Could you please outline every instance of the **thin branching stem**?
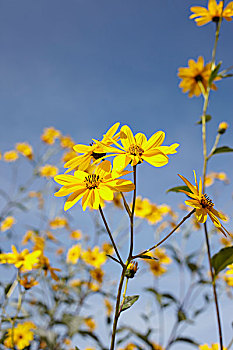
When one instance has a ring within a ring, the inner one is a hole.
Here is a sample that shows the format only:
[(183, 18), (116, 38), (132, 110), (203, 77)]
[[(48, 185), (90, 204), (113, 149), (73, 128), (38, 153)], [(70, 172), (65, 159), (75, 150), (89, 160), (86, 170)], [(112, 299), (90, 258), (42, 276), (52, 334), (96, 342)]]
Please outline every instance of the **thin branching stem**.
[(102, 209), (100, 205), (99, 206), (99, 210), (104, 223), (106, 229), (108, 233), (113, 246), (116, 254), (119, 260), (121, 265), (122, 265), (123, 268), (124, 264), (122, 260), (116, 245), (110, 230), (106, 220)]
[(159, 242), (157, 244), (150, 248), (134, 256), (132, 256), (132, 259), (139, 258), (143, 255), (156, 248), (166, 241), (184, 222), (195, 212), (195, 209), (194, 209), (182, 219), (170, 233)]
[(135, 186), (133, 196), (133, 200), (131, 213), (130, 220), (130, 247), (128, 259), (128, 261), (129, 263), (131, 259), (133, 254), (134, 240), (134, 215), (136, 200), (136, 165), (133, 166), (133, 170), (134, 186)]
[(215, 280), (213, 270), (211, 259), (211, 255), (209, 242), (207, 228), (206, 221), (204, 224), (204, 229), (206, 242), (208, 258), (210, 271), (211, 272), (211, 276), (213, 291), (215, 304), (217, 320), (218, 327), (219, 337), (220, 350), (223, 350), (222, 328), (221, 325), (220, 314), (219, 310), (218, 299), (217, 295), (216, 288)]

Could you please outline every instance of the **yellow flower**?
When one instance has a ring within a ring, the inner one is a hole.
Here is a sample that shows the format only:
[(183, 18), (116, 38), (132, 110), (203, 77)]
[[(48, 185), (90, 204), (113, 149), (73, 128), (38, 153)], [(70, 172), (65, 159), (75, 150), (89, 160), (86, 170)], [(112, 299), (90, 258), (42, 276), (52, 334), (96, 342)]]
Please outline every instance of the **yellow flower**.
[(29, 346), (31, 342), (33, 339), (33, 334), (32, 329), (36, 328), (34, 324), (31, 322), (26, 322), (22, 324), (18, 324), (14, 329), (8, 329), (7, 336), (5, 340), (4, 341), (4, 345), (9, 349), (13, 349), (15, 345), (15, 347), (20, 350), (24, 349)]
[(94, 209), (98, 209), (100, 204), (101, 204), (101, 200), (113, 200), (113, 193), (118, 191), (128, 192), (134, 190), (134, 185), (131, 181), (122, 179), (118, 179), (118, 177), (123, 176), (129, 172), (123, 172), (115, 177), (112, 177), (111, 168), (111, 163), (108, 161), (104, 161), (99, 164), (94, 173), (95, 174), (89, 174), (83, 171), (79, 170), (75, 171), (74, 175), (59, 175), (54, 178), (54, 180), (63, 186), (59, 191), (55, 193), (55, 196), (60, 197), (64, 196), (69, 195), (69, 196), (64, 206), (65, 211), (72, 207), (74, 205), (82, 198), (82, 205), (84, 212), (88, 206)]
[(114, 250), (112, 245), (110, 243), (106, 242), (105, 241), (102, 245), (102, 250), (103, 250), (105, 254), (109, 254), (110, 255), (112, 254)]
[(84, 321), (86, 325), (89, 329), (92, 333), (95, 329), (96, 327), (96, 325), (94, 319), (90, 317), (89, 317), (85, 319), (84, 320)]
[(13, 150), (12, 150), (5, 152), (3, 155), (4, 160), (7, 162), (13, 162), (19, 158), (17, 151)]
[(10, 216), (8, 216), (1, 222), (1, 226), (0, 227), (2, 232), (4, 232), (11, 228), (13, 225), (14, 223), (15, 225), (15, 221), (14, 217)]
[(75, 230), (71, 232), (69, 236), (70, 236), (71, 239), (76, 240), (80, 240), (82, 238), (82, 234), (80, 230)]
[[(188, 62), (189, 67), (183, 67), (179, 68), (178, 75), (178, 77), (182, 79), (179, 85), (182, 89), (184, 93), (189, 92), (189, 97), (192, 97), (194, 95), (198, 97), (202, 92), (201, 88), (199, 84), (202, 84), (204, 92), (205, 91), (206, 92), (208, 85), (209, 78), (211, 73), (211, 63), (206, 63), (208, 64), (204, 65), (204, 58), (200, 56), (196, 62), (192, 59), (191, 58)], [(217, 90), (216, 84), (212, 83), (211, 85), (211, 89), (216, 90)], [(221, 78), (217, 77), (213, 80), (218, 80)]]
[(205, 179), (205, 183), (206, 187), (207, 187), (211, 186), (214, 182), (215, 179), (225, 182), (225, 184), (228, 184), (229, 183), (229, 179), (227, 177), (226, 173), (222, 172), (212, 172), (208, 174), (207, 174)]
[(14, 245), (12, 245), (12, 253), (6, 253), (0, 254), (0, 264), (6, 264), (4, 263), (16, 265), (15, 266), (15, 267), (21, 269), (24, 273), (24, 271), (28, 271), (33, 269), (36, 268), (36, 264), (38, 263), (38, 259), (42, 252), (38, 250), (31, 253), (29, 253), (28, 249), (24, 249), (21, 253), (19, 253)]
[(136, 345), (132, 344), (134, 343), (130, 343), (128, 344), (123, 348), (118, 349), (120, 350), (136, 350), (137, 349)]
[(61, 136), (60, 139), (60, 144), (62, 148), (70, 148), (72, 149), (75, 144), (71, 137), (69, 136)]
[(104, 299), (104, 303), (106, 308), (108, 318), (112, 313), (113, 309), (113, 307), (109, 300), (108, 299)]
[(50, 274), (53, 280), (58, 281), (59, 279), (59, 278), (55, 272), (56, 271), (62, 271), (58, 268), (53, 268), (50, 264), (50, 262), (48, 258), (42, 254), (40, 257), (39, 264), (38, 262), (37, 268), (42, 268), (44, 271), (45, 276), (47, 276), (47, 273), (50, 272)]
[(220, 1), (218, 5), (216, 1), (217, 0), (209, 0), (208, 5), (208, 9), (204, 7), (198, 6), (191, 7), (190, 10), (194, 13), (188, 18), (192, 19), (194, 18), (197, 25), (200, 26), (204, 25), (210, 22), (218, 23), (221, 16), (228, 21), (232, 21), (233, 11), (233, 2), (228, 3), (228, 4), (222, 12), (223, 6), (223, 1)]
[(154, 343), (153, 344), (153, 350), (165, 350), (161, 345)]
[[(211, 344), (211, 348), (208, 344), (200, 345), (199, 348), (201, 350), (220, 350), (220, 348), (219, 344), (215, 343), (216, 344)], [(223, 347), (223, 350), (227, 350), (227, 348), (225, 347)]]
[(99, 283), (101, 284), (103, 281), (104, 273), (102, 269), (101, 268), (97, 268), (93, 270), (90, 270), (90, 273), (91, 277)]
[(54, 229), (66, 227), (68, 224), (67, 219), (63, 217), (58, 217), (58, 216), (56, 217), (52, 220), (49, 222), (50, 227)]
[(38, 283), (32, 276), (29, 280), (27, 275), (25, 275), (23, 279), (20, 279), (20, 284), (26, 289), (24, 290), (28, 290), (32, 288), (33, 286), (38, 285)]
[(47, 177), (54, 177), (58, 172), (58, 168), (55, 166), (48, 164), (45, 165), (39, 169), (40, 171), (40, 176)]
[(66, 261), (67, 263), (76, 264), (79, 259), (81, 255), (81, 245), (79, 244), (75, 245), (73, 245), (69, 250), (68, 252)]
[(33, 152), (32, 148), (28, 143), (24, 142), (25, 143), (17, 143), (16, 146), (16, 150), (23, 155), (29, 159), (32, 160), (34, 156), (33, 157)]
[[(101, 145), (97, 145), (96, 143), (93, 143), (88, 146), (86, 145), (78, 144), (73, 147), (74, 150), (79, 153), (83, 153), (83, 154), (76, 157), (67, 162), (64, 166), (64, 167), (69, 169), (66, 172), (66, 173), (71, 171), (77, 168), (78, 166), (79, 170), (85, 171), (88, 167), (90, 165), (91, 161), (95, 162), (96, 160), (101, 159), (106, 155)], [(106, 133), (103, 137), (102, 141), (101, 142), (105, 145), (110, 145), (113, 143), (112, 139), (116, 141), (119, 137), (119, 134), (115, 134), (118, 128), (120, 123), (115, 123)]]
[(56, 129), (53, 127), (48, 127), (50, 128), (45, 128), (43, 134), (42, 133), (41, 138), (45, 143), (50, 144), (54, 144), (55, 140), (56, 139), (61, 135), (60, 131)]
[(173, 154), (177, 152), (176, 149), (179, 145), (177, 143), (170, 146), (162, 146), (165, 137), (165, 133), (163, 131), (159, 131), (152, 135), (148, 141), (145, 134), (139, 133), (134, 136), (130, 128), (126, 125), (121, 127), (120, 136), (121, 145), (112, 139), (113, 143), (117, 148), (110, 146), (105, 145), (103, 142), (96, 141), (107, 153), (111, 153), (111, 156), (115, 156), (113, 163), (113, 168), (118, 172), (122, 171), (129, 163), (133, 166), (141, 163), (145, 161), (152, 165), (156, 167), (161, 167), (168, 163), (168, 159), (167, 154)]
[(35, 231), (31, 230), (28, 230), (23, 237), (22, 242), (22, 243), (20, 244), (25, 245), (34, 238), (35, 234)]
[(100, 247), (96, 246), (91, 250), (89, 247), (88, 250), (83, 252), (81, 256), (84, 262), (96, 268), (100, 268), (106, 261), (106, 255), (104, 252), (100, 252), (99, 248)]
[(220, 222), (218, 218), (222, 220), (227, 221), (227, 220), (226, 216), (214, 209), (214, 204), (210, 198), (205, 194), (202, 193), (202, 181), (200, 177), (199, 186), (198, 185), (195, 171), (194, 170), (195, 184), (197, 186), (193, 186), (186, 178), (181, 175), (178, 174), (179, 176), (185, 183), (189, 188), (191, 192), (183, 191), (185, 190), (179, 190), (189, 196), (189, 197), (193, 199), (185, 201), (185, 205), (186, 204), (196, 209), (195, 213), (197, 220), (201, 223), (205, 223), (207, 219), (208, 214), (210, 218), (217, 229), (221, 231), (226, 236), (225, 232), (229, 234), (228, 232), (223, 226)]

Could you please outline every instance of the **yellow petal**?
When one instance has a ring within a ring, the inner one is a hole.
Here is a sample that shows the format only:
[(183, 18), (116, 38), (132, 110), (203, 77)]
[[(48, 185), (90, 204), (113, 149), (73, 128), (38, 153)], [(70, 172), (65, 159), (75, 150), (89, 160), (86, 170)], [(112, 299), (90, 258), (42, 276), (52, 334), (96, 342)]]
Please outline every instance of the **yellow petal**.
[(132, 132), (130, 128), (126, 125), (123, 125), (120, 132), (120, 136), (121, 142), (125, 149), (128, 150), (128, 149), (131, 145), (135, 145), (136, 143)]
[(105, 200), (113, 200), (114, 197), (113, 192), (111, 189), (106, 186), (101, 186), (99, 190), (99, 194), (102, 199)]
[(145, 154), (143, 154), (142, 159), (149, 163), (150, 164), (156, 167), (161, 167), (167, 164), (168, 162), (168, 157), (164, 154), (158, 150), (157, 152), (158, 153), (151, 156), (148, 153), (148, 152)]
[(113, 172), (120, 172), (129, 164), (131, 160), (130, 156), (129, 156), (126, 154), (121, 154), (123, 155), (119, 155), (114, 158), (113, 163)]
[(144, 151), (148, 150), (152, 148), (160, 146), (163, 142), (165, 138), (165, 133), (163, 131), (159, 131), (157, 132), (151, 136), (147, 142), (144, 147), (145, 147)]
[(203, 209), (196, 209), (195, 215), (196, 215), (197, 220), (201, 223), (202, 223), (206, 222), (207, 216), (207, 212)]
[(64, 210), (67, 211), (69, 209), (78, 202), (81, 198), (88, 190), (85, 188), (86, 189), (81, 189), (71, 194), (68, 198), (64, 206)]

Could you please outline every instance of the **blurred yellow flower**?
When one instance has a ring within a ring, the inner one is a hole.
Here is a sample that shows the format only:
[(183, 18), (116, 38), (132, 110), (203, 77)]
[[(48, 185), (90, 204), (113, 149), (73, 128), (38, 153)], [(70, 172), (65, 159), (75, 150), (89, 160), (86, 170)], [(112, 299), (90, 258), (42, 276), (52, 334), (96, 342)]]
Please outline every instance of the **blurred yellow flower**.
[(58, 169), (57, 167), (50, 164), (47, 164), (45, 165), (41, 167), (40, 166), (39, 172), (40, 170), (40, 176), (45, 177), (53, 177), (58, 174)]
[(109, 254), (110, 255), (112, 254), (114, 250), (112, 245), (110, 243), (106, 242), (105, 241), (102, 245), (102, 250), (103, 250), (105, 254)]
[(31, 322), (26, 322), (22, 324), (18, 324), (13, 330), (12, 328), (7, 330), (7, 335), (5, 340), (4, 341), (4, 345), (9, 349), (13, 349), (15, 345), (16, 349), (22, 350), (29, 346), (31, 342), (33, 339), (33, 334), (32, 329), (34, 329), (37, 327)]
[(90, 270), (90, 273), (91, 277), (99, 283), (101, 284), (103, 281), (104, 273), (102, 269), (101, 268), (97, 268), (93, 270)]
[(152, 165), (156, 167), (161, 167), (168, 163), (168, 159), (167, 154), (173, 154), (177, 152), (176, 149), (179, 145), (177, 143), (170, 146), (161, 146), (165, 138), (165, 133), (162, 131), (158, 131), (147, 140), (146, 136), (140, 132), (134, 136), (130, 128), (126, 125), (121, 127), (120, 136), (120, 140), (122, 145), (113, 140), (113, 142), (116, 147), (108, 146), (101, 142), (94, 140), (98, 145), (102, 146), (106, 153), (111, 153), (111, 156), (115, 156), (113, 163), (113, 168), (118, 172), (122, 171), (129, 163), (133, 166), (142, 163), (145, 161)]
[(166, 350), (160, 345), (155, 343), (151, 343), (153, 344), (153, 350)]
[(30, 280), (29, 278), (26, 274), (23, 279), (19, 279), (21, 280), (19, 281), (21, 285), (26, 289), (24, 290), (28, 290), (32, 288), (33, 286), (38, 285), (38, 282), (34, 279), (36, 278), (30, 277)]
[(218, 133), (220, 134), (224, 134), (228, 128), (229, 126), (227, 122), (221, 122), (218, 127)]
[(59, 278), (55, 272), (56, 271), (62, 271), (58, 268), (54, 268), (50, 265), (50, 261), (49, 258), (48, 258), (42, 254), (39, 259), (39, 263), (37, 264), (37, 268), (42, 268), (44, 272), (44, 273), (46, 277), (49, 271), (53, 280), (58, 281), (59, 279)]
[(75, 144), (71, 137), (69, 136), (60, 136), (60, 144), (62, 148), (68, 148), (72, 149)]
[[(208, 83), (211, 72), (211, 63), (206, 63), (208, 64), (204, 65), (204, 58), (200, 56), (199, 55), (197, 62), (196, 62), (192, 59), (191, 58), (188, 62), (189, 67), (183, 67), (179, 68), (178, 75), (178, 77), (182, 79), (179, 85), (182, 89), (184, 93), (189, 92), (189, 97), (196, 96), (200, 96), (202, 92), (202, 90), (199, 84), (202, 84), (202, 86), (205, 93), (207, 91)], [(217, 90), (216, 84), (212, 83), (211, 85), (211, 89), (216, 90)], [(217, 77), (216, 76), (215, 81), (220, 79), (221, 78)]]
[(134, 343), (130, 343), (128, 344), (123, 348), (118, 349), (120, 350), (136, 350), (137, 349), (136, 345), (132, 344)]
[(80, 240), (82, 237), (82, 232), (79, 230), (75, 230), (71, 232), (69, 236), (70, 236), (71, 239), (76, 240)]
[(70, 151), (64, 153), (62, 159), (63, 162), (66, 163), (76, 157), (77, 157), (77, 153), (75, 151), (71, 150), (68, 150)]
[(145, 254), (158, 259), (159, 260), (144, 260), (145, 262), (149, 264), (151, 272), (157, 277), (158, 277), (164, 274), (167, 270), (162, 264), (167, 265), (171, 263), (171, 259), (167, 256), (166, 251), (164, 248), (157, 248), (152, 252)]
[(73, 245), (68, 251), (66, 261), (67, 263), (76, 264), (79, 259), (81, 255), (81, 245), (79, 244), (75, 245)]
[(113, 311), (113, 307), (109, 300), (105, 298), (104, 301), (104, 302), (106, 309), (107, 314), (108, 318), (112, 313)]
[(183, 190), (179, 191), (184, 193), (192, 199), (187, 201), (186, 199), (185, 204), (190, 206), (196, 209), (195, 213), (197, 220), (201, 223), (205, 223), (207, 219), (207, 215), (208, 215), (217, 229), (221, 231), (225, 236), (228, 232), (225, 228), (220, 222), (218, 218), (222, 220), (227, 221), (227, 217), (218, 211), (213, 208), (214, 204), (210, 198), (205, 194), (202, 193), (202, 181), (200, 177), (199, 186), (198, 185), (195, 171), (194, 170), (195, 184), (197, 186), (193, 186), (184, 176), (177, 174), (185, 183), (191, 191), (191, 193)]
[(210, 22), (218, 23), (221, 16), (228, 21), (232, 21), (233, 11), (233, 2), (228, 3), (228, 4), (223, 11), (223, 1), (220, 1), (218, 5), (216, 1), (217, 0), (209, 0), (208, 3), (208, 9), (204, 7), (200, 6), (194, 6), (189, 9), (194, 13), (192, 14), (191, 14), (189, 18), (194, 19), (197, 25), (200, 26), (204, 25)]
[(68, 222), (66, 218), (57, 216), (52, 220), (50, 220), (49, 224), (51, 228), (55, 229), (60, 228), (66, 227), (68, 224)]
[(206, 175), (205, 183), (206, 187), (208, 187), (212, 185), (214, 183), (215, 179), (222, 181), (226, 184), (229, 184), (229, 179), (227, 177), (226, 173), (222, 172), (212, 172)]
[(7, 216), (1, 223), (1, 224), (0, 228), (2, 232), (4, 232), (11, 228), (13, 225), (14, 223), (15, 225), (15, 220), (13, 216)]
[(11, 264), (15, 265), (15, 267), (20, 269), (22, 272), (31, 270), (35, 268), (39, 260), (39, 256), (41, 255), (41, 251), (37, 250), (31, 253), (30, 254), (28, 249), (24, 249), (21, 253), (19, 253), (14, 245), (12, 245), (12, 253), (6, 253), (0, 254), (0, 264)]
[(84, 322), (91, 332), (93, 332), (95, 330), (96, 326), (94, 319), (90, 317), (89, 317), (85, 319), (84, 318)]
[[(199, 348), (201, 350), (220, 350), (220, 348), (219, 344), (215, 343), (216, 344), (211, 344), (211, 347), (207, 344), (200, 345)], [(225, 347), (223, 347), (223, 350), (227, 350), (227, 348)]]
[(96, 268), (100, 268), (106, 261), (107, 258), (105, 253), (100, 251), (99, 247), (97, 246), (96, 246), (91, 250), (89, 247), (87, 251), (82, 252), (82, 254), (81, 256), (83, 261), (88, 264)]
[(29, 159), (32, 160), (34, 156), (33, 157), (33, 152), (32, 148), (28, 143), (24, 142), (22, 143), (17, 143), (15, 148), (16, 148), (17, 151)]
[(78, 170), (72, 175), (59, 175), (54, 178), (54, 180), (63, 186), (59, 191), (55, 193), (55, 196), (60, 197), (64, 196), (69, 195), (64, 206), (65, 211), (72, 207), (74, 205), (82, 198), (82, 203), (83, 211), (85, 211), (87, 206), (88, 206), (94, 209), (99, 209), (99, 205), (101, 204), (101, 200), (113, 200), (113, 193), (118, 191), (128, 192), (134, 190), (134, 185), (131, 181), (117, 178), (128, 173), (129, 172), (123, 172), (115, 177), (112, 177), (111, 168), (111, 163), (106, 160), (101, 162), (93, 174), (89, 174), (83, 171)]
[(19, 158), (17, 151), (13, 150), (12, 150), (5, 152), (3, 155), (3, 159), (7, 162), (13, 162)]
[(41, 134), (41, 138), (45, 143), (50, 144), (54, 144), (55, 140), (61, 135), (60, 131), (56, 129), (53, 127), (48, 127), (50, 128), (45, 128), (42, 135)]
[[(64, 166), (64, 167), (69, 169), (66, 172), (66, 173), (71, 171), (77, 168), (77, 166), (79, 170), (85, 171), (88, 167), (92, 161), (94, 162), (99, 159), (106, 155), (101, 145), (97, 145), (96, 143), (91, 143), (89, 146), (80, 144), (75, 145), (73, 148), (76, 152), (80, 153), (84, 153), (83, 154), (76, 157), (67, 162)], [(105, 145), (110, 145), (114, 142), (111, 140), (118, 140), (119, 136), (116, 132), (118, 128), (120, 123), (118, 122), (113, 125), (103, 136), (103, 138), (101, 142)]]

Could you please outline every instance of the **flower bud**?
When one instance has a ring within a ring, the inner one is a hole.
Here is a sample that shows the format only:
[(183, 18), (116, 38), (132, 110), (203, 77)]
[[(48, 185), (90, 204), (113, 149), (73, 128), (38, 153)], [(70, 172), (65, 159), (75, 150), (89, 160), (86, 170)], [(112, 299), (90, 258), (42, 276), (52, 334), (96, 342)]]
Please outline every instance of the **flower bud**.
[(134, 262), (129, 263), (128, 267), (127, 265), (127, 271), (126, 269), (125, 276), (128, 278), (133, 278), (136, 273), (138, 269), (138, 263), (133, 261)]
[(220, 134), (224, 134), (228, 127), (229, 126), (227, 122), (221, 122), (219, 125), (218, 129), (218, 133)]

